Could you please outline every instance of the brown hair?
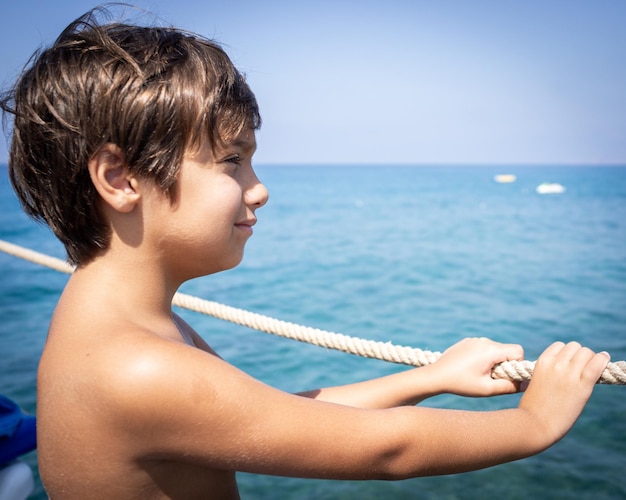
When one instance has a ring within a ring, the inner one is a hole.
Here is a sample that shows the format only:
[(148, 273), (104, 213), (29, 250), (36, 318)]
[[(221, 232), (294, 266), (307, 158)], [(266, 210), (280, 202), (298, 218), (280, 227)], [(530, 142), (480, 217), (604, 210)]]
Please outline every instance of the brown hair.
[(67, 27), (52, 46), (33, 55), (13, 88), (1, 97), (0, 104), (5, 114), (13, 114), (13, 131), (9, 157), (9, 171), (12, 184), (26, 212), (32, 217), (46, 222), (65, 246), (69, 262), (84, 265), (109, 244), (110, 228), (97, 209), (97, 193), (90, 179), (87, 166), (89, 160), (105, 143), (113, 143), (121, 149), (127, 165), (136, 175), (153, 179), (170, 197), (185, 150), (208, 138), (212, 148), (249, 127), (257, 129), (261, 121), (255, 96), (219, 44), (200, 36), (169, 27), (148, 27), (119, 23), (98, 24), (97, 18), (101, 11), (94, 10), (82, 16)]

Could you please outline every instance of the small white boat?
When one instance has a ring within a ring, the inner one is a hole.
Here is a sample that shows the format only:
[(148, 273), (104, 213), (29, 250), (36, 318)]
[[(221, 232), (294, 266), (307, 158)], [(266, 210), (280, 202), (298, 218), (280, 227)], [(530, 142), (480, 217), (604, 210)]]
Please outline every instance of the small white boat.
[(558, 183), (542, 183), (536, 188), (536, 192), (540, 194), (560, 194), (565, 192), (566, 188), (562, 185)]
[(499, 174), (494, 176), (494, 178), (495, 182), (502, 183), (511, 183), (516, 181), (516, 176), (512, 174)]

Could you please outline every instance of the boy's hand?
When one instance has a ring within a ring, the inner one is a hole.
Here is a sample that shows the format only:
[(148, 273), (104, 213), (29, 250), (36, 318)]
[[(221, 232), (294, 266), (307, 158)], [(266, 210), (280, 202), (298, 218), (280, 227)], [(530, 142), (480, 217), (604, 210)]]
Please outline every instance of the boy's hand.
[(556, 342), (547, 348), (537, 361), (531, 381), (520, 403), (519, 408), (528, 411), (537, 421), (541, 430), (552, 443), (562, 438), (573, 425), (582, 411), (604, 369), (610, 360), (610, 356), (605, 352), (597, 354), (575, 342), (567, 344)]
[(495, 379), (491, 377), (492, 370), (495, 365), (504, 361), (523, 360), (524, 352), (522, 346), (515, 344), (503, 344), (484, 338), (466, 338), (447, 349), (433, 366), (438, 369), (443, 392), (464, 396), (477, 397), (514, 393), (520, 391), (520, 383), (502, 379)]

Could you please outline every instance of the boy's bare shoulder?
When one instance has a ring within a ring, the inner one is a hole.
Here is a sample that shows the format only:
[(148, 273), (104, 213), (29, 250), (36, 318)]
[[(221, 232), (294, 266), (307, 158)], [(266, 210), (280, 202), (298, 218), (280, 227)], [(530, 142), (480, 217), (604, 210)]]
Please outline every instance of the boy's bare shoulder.
[(148, 410), (156, 396), (162, 401), (168, 389), (183, 389), (187, 382), (186, 373), (192, 371), (194, 366), (202, 365), (202, 370), (220, 370), (219, 366), (212, 367), (213, 362), (219, 359), (207, 344), (196, 334), (188, 333), (194, 345), (186, 344), (184, 338), (180, 338), (175, 325), (164, 331), (156, 331), (132, 322), (117, 320), (91, 321), (90, 325), (74, 325), (51, 332), (44, 350), (40, 367), (40, 376), (44, 379), (49, 376), (54, 378), (56, 388), (63, 379), (65, 388), (84, 393), (81, 398), (83, 402), (102, 404), (107, 413), (121, 412), (123, 418), (126, 412)]

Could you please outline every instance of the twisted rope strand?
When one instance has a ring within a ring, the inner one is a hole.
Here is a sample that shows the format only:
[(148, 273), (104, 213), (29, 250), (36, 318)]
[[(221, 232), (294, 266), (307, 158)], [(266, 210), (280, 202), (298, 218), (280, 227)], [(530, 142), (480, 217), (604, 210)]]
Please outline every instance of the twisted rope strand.
[[(390, 342), (373, 341), (299, 325), (185, 294), (177, 292), (172, 303), (177, 306), (250, 328), (283, 337), (365, 357), (418, 367), (433, 363), (439, 359), (442, 353), (395, 345)], [(65, 261), (4, 241), (0, 239), (0, 251), (70, 275), (75, 269)], [(534, 361), (506, 361), (495, 366), (492, 372), (492, 377), (520, 381), (527, 381), (531, 379), (535, 362)], [(601, 384), (626, 385), (626, 361), (609, 362), (597, 383)]]

